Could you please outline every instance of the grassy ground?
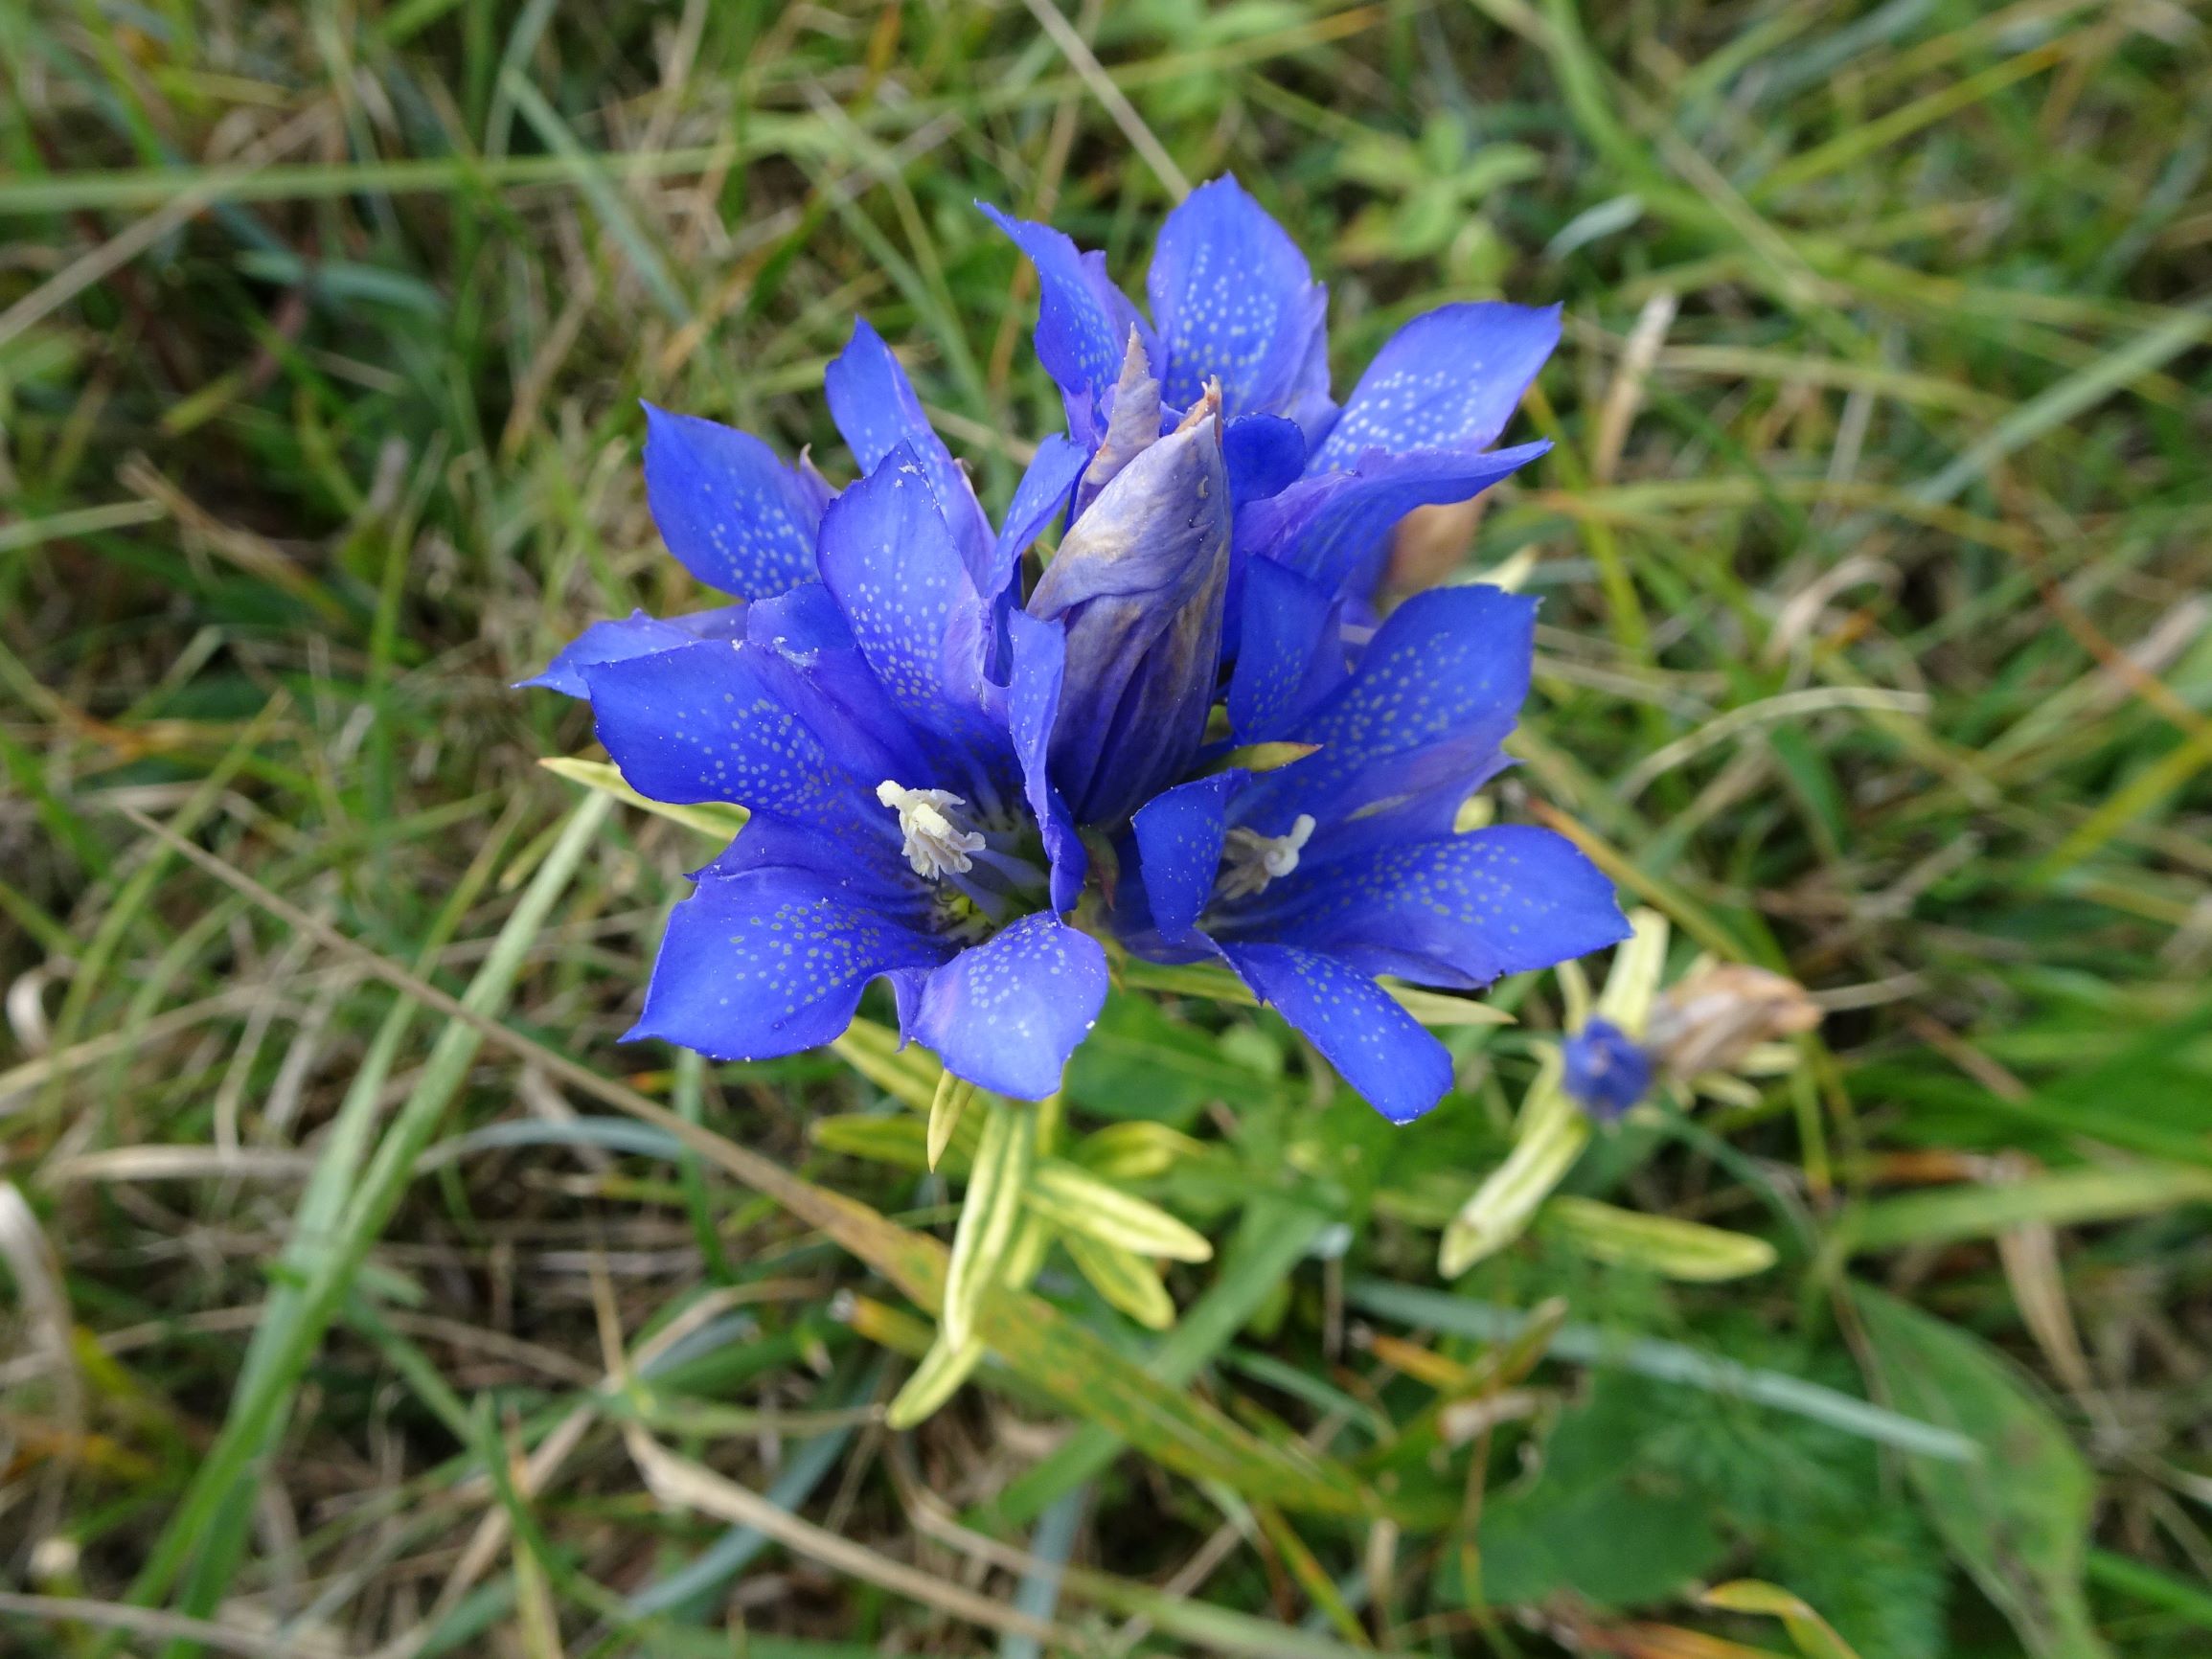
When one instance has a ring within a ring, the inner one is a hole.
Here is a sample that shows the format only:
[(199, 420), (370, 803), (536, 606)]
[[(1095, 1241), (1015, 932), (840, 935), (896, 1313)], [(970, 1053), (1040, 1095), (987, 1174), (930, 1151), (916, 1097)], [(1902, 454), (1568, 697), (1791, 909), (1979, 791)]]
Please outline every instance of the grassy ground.
[[(1696, 4), (1085, 5), (1073, 59), (1020, 5), (573, 7), (430, 0), (300, 8), (0, 2), (0, 1650), (344, 1653), (1393, 1652), (1829, 1653), (1815, 1628), (1699, 1602), (1699, 1585), (1751, 1577), (1804, 1597), (1866, 1658), (2212, 1649), (2212, 60), (2201, 15), (2171, 0)], [(1174, 187), (1231, 169), (1287, 221), (1332, 284), (1339, 389), (1404, 316), (1471, 294), (1565, 304), (1567, 336), (1520, 423), (1559, 444), (1444, 551), (1473, 568), (1529, 553), (1545, 625), (1513, 815), (1562, 812), (1680, 943), (1794, 973), (1830, 1010), (1792, 1079), (1607, 1139), (1574, 1172), (1580, 1194), (1765, 1238), (1779, 1263), (1726, 1284), (1675, 1282), (1542, 1225), (1434, 1300), (1436, 1225), (1499, 1159), (1557, 986), (1507, 986), (1518, 1027), (1462, 1034), (1464, 1089), (1420, 1129), (1387, 1132), (1266, 1021), (1196, 1001), (1120, 1000), (1070, 1087), (1071, 1127), (1157, 1117), (1202, 1144), (1149, 1191), (1222, 1246), (1169, 1279), (1182, 1320), (1157, 1344), (1054, 1265), (1039, 1283), (1060, 1315), (994, 1330), (1004, 1360), (915, 1433), (878, 1420), (923, 1342), (940, 1258), (818, 1191), (946, 1237), (948, 1188), (901, 1163), (897, 1074), (832, 1056), (711, 1070), (620, 1045), (662, 917), (706, 844), (677, 824), (599, 806), (535, 761), (589, 748), (578, 709), (506, 686), (595, 616), (693, 602), (643, 511), (638, 398), (738, 421), (842, 468), (818, 376), (857, 311), (897, 343), (994, 504), (1056, 412), (1026, 348), (1034, 293), (972, 198), (1054, 217), (1133, 279)], [(1866, 1398), (1954, 1432), (1931, 1451), (1793, 1393), (1608, 1339), (1501, 1348), (1480, 1310), (1562, 1296), (1569, 1318)]]

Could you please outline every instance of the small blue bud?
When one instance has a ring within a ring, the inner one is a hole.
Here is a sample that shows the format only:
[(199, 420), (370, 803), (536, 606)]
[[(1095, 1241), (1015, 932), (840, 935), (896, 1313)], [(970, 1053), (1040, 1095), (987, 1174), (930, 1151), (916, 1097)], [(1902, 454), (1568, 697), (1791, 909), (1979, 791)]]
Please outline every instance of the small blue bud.
[(1569, 1036), (1562, 1049), (1564, 1089), (1591, 1117), (1608, 1121), (1619, 1117), (1647, 1094), (1653, 1082), (1653, 1066), (1647, 1052), (1617, 1026), (1602, 1018), (1591, 1018), (1581, 1031)]

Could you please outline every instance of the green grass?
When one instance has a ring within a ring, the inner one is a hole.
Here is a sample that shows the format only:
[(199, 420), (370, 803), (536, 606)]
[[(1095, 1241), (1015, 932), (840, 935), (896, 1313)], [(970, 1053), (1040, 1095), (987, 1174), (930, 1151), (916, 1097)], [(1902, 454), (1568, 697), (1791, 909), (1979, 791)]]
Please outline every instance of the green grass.
[[(0, 1652), (690, 1653), (1785, 1653), (1818, 1630), (1700, 1602), (1702, 1584), (1764, 1579), (1810, 1602), (1861, 1656), (2197, 1654), (2212, 1644), (2207, 1193), (2212, 1191), (2212, 112), (2205, 21), (2183, 6), (1699, 4), (1088, 5), (1069, 14), (1102, 65), (1073, 63), (1023, 5), (564, 7), (442, 0), (302, 9), (0, 5)], [(835, 1053), (720, 1068), (621, 1045), (665, 911), (711, 842), (536, 764), (595, 752), (581, 710), (507, 687), (598, 615), (695, 603), (643, 509), (638, 398), (742, 423), (844, 475), (818, 378), (858, 311), (895, 343), (994, 507), (1058, 407), (1026, 348), (1035, 288), (970, 202), (1050, 216), (1133, 282), (1174, 186), (1234, 170), (1299, 237), (1331, 287), (1339, 391), (1402, 319), (1456, 297), (1563, 303), (1567, 335), (1516, 430), (1558, 444), (1443, 547), (1461, 571), (1522, 560), (1543, 606), (1537, 685), (1500, 812), (1568, 824), (1631, 897), (1670, 918), (1676, 973), (1701, 949), (1791, 973), (1831, 1009), (1794, 1074), (1596, 1139), (1568, 1192), (1766, 1239), (1776, 1265), (1719, 1284), (1664, 1278), (1579, 1225), (1539, 1224), (1448, 1287), (1435, 1275), (1438, 1229), (1495, 1166), (1565, 993), (1550, 974), (1499, 989), (1517, 1025), (1452, 1029), (1464, 1086), (1417, 1129), (1388, 1130), (1274, 1021), (1179, 981), (1115, 998), (1038, 1151), (1105, 1168), (1213, 1239), (1213, 1261), (1168, 1268), (1174, 1329), (1147, 1333), (1054, 1254), (1029, 1300), (955, 1284), (990, 1352), (945, 1411), (901, 1434), (879, 1418), (930, 1341), (977, 1123), (955, 1134), (943, 1181), (913, 1167), (934, 1065), (858, 1028)]]

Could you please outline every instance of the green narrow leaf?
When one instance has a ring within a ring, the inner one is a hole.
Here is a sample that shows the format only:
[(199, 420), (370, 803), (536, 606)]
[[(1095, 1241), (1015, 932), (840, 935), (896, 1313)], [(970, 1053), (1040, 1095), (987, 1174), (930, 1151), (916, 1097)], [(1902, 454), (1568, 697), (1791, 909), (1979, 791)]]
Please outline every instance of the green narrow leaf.
[(1149, 1329), (1164, 1331), (1174, 1324), (1175, 1307), (1160, 1277), (1149, 1261), (1129, 1250), (1079, 1234), (1065, 1234), (1060, 1239), (1071, 1260), (1088, 1282), (1112, 1306)]
[(2091, 1624), (2084, 1591), (2085, 1557), (2095, 1486), (2090, 1470), (2064, 1430), (2005, 1358), (1978, 1338), (1869, 1286), (1850, 1287), (1881, 1384), (1900, 1409), (1973, 1440), (1985, 1454), (1967, 1466), (1910, 1457), (1906, 1466), (1925, 1509), (1955, 1558), (2008, 1618), (2024, 1646), (2040, 1659), (2108, 1659), (2109, 1652)]
[(1838, 1248), (1859, 1251), (1990, 1237), (2026, 1223), (2060, 1225), (2124, 1218), (2190, 1204), (2212, 1203), (2212, 1170), (2165, 1165), (2076, 1169), (2000, 1184), (1965, 1186), (1904, 1195), (1871, 1204), (1843, 1219), (1835, 1237)]
[(1118, 1250), (1191, 1262), (1206, 1261), (1213, 1256), (1213, 1245), (1200, 1234), (1156, 1205), (1122, 1191), (1080, 1167), (1058, 1159), (1043, 1159), (1033, 1168), (1023, 1198), (1028, 1207), (1064, 1233), (1083, 1236)]
[(999, 1281), (1019, 1214), (1034, 1149), (1035, 1113), (1023, 1105), (1011, 1105), (994, 1098), (986, 1101), (982, 1133), (952, 1244), (940, 1316), (943, 1340), (953, 1349), (965, 1348), (974, 1335), (979, 1308), (988, 1291)]
[(986, 1350), (982, 1341), (971, 1338), (963, 1346), (952, 1345), (941, 1333), (887, 1408), (884, 1425), (895, 1430), (909, 1429), (927, 1420), (950, 1398), (984, 1357)]
[(976, 1092), (974, 1084), (947, 1071), (942, 1072), (930, 1104), (926, 1134), (926, 1168), (934, 1170), (961, 1123), (964, 1113)]
[(1439, 1274), (1448, 1279), (1457, 1277), (1519, 1236), (1539, 1207), (1569, 1170), (1590, 1140), (1590, 1122), (1561, 1086), (1562, 1063), (1557, 1049), (1548, 1050), (1522, 1103), (1515, 1147), (1504, 1163), (1485, 1180), (1446, 1229), (1439, 1247)]
[(1717, 1282), (1755, 1274), (1770, 1268), (1776, 1260), (1775, 1248), (1765, 1239), (1672, 1217), (1630, 1211), (1585, 1197), (1557, 1193), (1540, 1207), (1536, 1223), (1537, 1232), (1594, 1260), (1611, 1264), (1634, 1267), (1685, 1282)]

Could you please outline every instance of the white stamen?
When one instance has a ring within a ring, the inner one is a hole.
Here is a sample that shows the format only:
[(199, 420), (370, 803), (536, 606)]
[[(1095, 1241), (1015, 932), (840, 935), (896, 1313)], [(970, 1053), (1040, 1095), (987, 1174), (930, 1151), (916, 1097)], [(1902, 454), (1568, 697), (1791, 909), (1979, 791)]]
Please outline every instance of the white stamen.
[(1266, 836), (1246, 828), (1232, 829), (1225, 837), (1221, 870), (1217, 886), (1217, 897), (1229, 900), (1254, 896), (1264, 891), (1271, 880), (1291, 875), (1298, 867), (1300, 852), (1316, 829), (1312, 815), (1300, 813), (1285, 835)]
[(933, 881), (948, 874), (966, 874), (973, 867), (970, 854), (986, 848), (986, 836), (969, 827), (964, 816), (949, 809), (966, 807), (965, 798), (942, 789), (909, 789), (888, 779), (878, 786), (877, 795), (882, 805), (897, 810), (903, 841), (902, 852), (915, 873)]

